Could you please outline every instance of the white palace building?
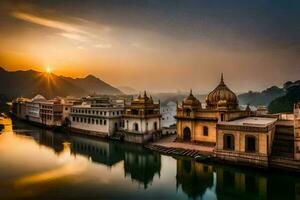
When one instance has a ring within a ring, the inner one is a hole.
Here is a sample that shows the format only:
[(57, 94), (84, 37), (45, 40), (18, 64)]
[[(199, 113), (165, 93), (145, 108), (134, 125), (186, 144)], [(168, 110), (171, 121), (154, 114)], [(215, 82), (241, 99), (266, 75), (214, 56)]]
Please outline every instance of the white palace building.
[(76, 105), (72, 106), (70, 115), (71, 121), (71, 130), (73, 131), (95, 136), (106, 137), (112, 136), (119, 128), (121, 125), (121, 120), (124, 107), (118, 104), (113, 104), (109, 98), (97, 97), (91, 97), (84, 100), (84, 102), (80, 105)]

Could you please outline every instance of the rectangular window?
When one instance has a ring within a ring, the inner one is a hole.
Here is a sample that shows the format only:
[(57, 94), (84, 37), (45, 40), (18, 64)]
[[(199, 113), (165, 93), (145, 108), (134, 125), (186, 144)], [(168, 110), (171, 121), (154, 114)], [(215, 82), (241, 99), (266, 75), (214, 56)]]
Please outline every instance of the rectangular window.
[(203, 134), (204, 136), (208, 136), (208, 128), (209, 127), (205, 126), (203, 128)]
[(256, 138), (253, 136), (246, 136), (245, 141), (245, 151), (248, 152), (256, 152)]

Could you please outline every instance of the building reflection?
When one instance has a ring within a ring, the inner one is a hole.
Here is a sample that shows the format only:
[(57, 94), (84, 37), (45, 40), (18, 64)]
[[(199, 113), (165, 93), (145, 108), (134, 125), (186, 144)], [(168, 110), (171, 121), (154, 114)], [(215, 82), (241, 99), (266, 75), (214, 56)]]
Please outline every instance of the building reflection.
[(217, 192), (219, 199), (230, 199), (234, 198), (249, 199), (267, 199), (267, 177), (263, 176), (258, 176), (254, 174), (248, 173), (240, 172), (231, 168), (229, 169), (218, 167), (215, 168), (217, 175)]
[(78, 154), (83, 155), (88, 157), (94, 162), (106, 165), (107, 166), (112, 166), (119, 162), (123, 160), (124, 154), (123, 149), (119, 146), (113, 143), (109, 143), (105, 141), (97, 140), (95, 140), (83, 137), (77, 136), (70, 136), (71, 149), (71, 153), (75, 155)]
[(42, 130), (40, 133), (39, 142), (41, 144), (51, 148), (57, 153), (59, 154), (63, 152), (64, 151), (64, 147), (63, 143), (65, 142), (65, 138), (64, 136), (60, 134), (56, 135), (51, 131), (46, 130)]
[(214, 175), (214, 170), (212, 166), (196, 162), (194, 161), (196, 160), (188, 159), (178, 159), (177, 162), (177, 173), (176, 177), (177, 181), (177, 190), (180, 186), (181, 187), (184, 193), (188, 195), (189, 198), (197, 199), (196, 198), (204, 196), (206, 191), (210, 190), (214, 191), (215, 190), (216, 182)]
[(126, 150), (124, 152), (124, 166), (125, 176), (130, 176), (132, 180), (134, 180), (138, 182), (139, 183), (143, 184), (144, 188), (147, 189), (148, 185), (152, 182), (155, 175), (156, 173), (159, 177), (160, 176), (161, 164), (161, 157), (159, 153), (154, 152), (145, 150), (142, 146), (132, 145), (127, 145), (125, 144), (124, 146)]
[(159, 153), (146, 150), (145, 148), (139, 145), (119, 143), (109, 142), (102, 140), (75, 135), (66, 135), (61, 133), (44, 130), (36, 130), (32, 131), (15, 131), (15, 133), (32, 137), (35, 141), (41, 145), (46, 146), (54, 150), (58, 155), (64, 151), (64, 142), (70, 142), (70, 153), (73, 155), (79, 155), (87, 157), (93, 162), (105, 165), (111, 167), (124, 160), (124, 171), (125, 177), (131, 178), (135, 182), (142, 185), (146, 189), (151, 182), (152, 182), (155, 175), (160, 176), (161, 164), (161, 157)]
[(185, 159), (179, 158), (177, 161), (177, 173), (176, 177), (177, 181), (177, 191), (180, 187), (184, 193), (191, 199), (219, 199), (223, 200), (232, 199), (300, 199), (300, 180), (296, 179), (276, 173), (269, 175), (268, 172), (264, 172), (253, 170), (248, 170), (217, 165), (214, 166), (197, 162), (192, 159)]

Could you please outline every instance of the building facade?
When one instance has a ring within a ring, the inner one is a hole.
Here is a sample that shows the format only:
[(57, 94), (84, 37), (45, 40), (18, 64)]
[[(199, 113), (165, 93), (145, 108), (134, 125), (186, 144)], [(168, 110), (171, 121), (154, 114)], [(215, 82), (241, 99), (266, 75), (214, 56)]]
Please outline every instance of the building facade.
[(40, 104), (46, 102), (47, 102), (46, 98), (41, 95), (37, 95), (30, 101), (26, 102), (26, 120), (36, 123), (41, 123), (40, 110)]
[(249, 117), (245, 118), (234, 120), (226, 122), (221, 122), (217, 124), (217, 141), (215, 149), (215, 153), (218, 158), (224, 160), (236, 162), (240, 164), (251, 164), (263, 167), (268, 167), (269, 159), (272, 151), (272, 147), (275, 131), (275, 125), (278, 118)]
[(73, 131), (95, 136), (104, 137), (108, 137), (112, 135), (117, 131), (118, 131), (121, 126), (121, 120), (123, 111), (123, 107), (111, 103), (109, 98), (103, 98), (94, 97), (87, 99), (80, 105), (76, 105), (72, 106), (70, 114), (71, 124), (71, 128)]
[(52, 127), (53, 126), (62, 126), (63, 118), (63, 105), (60, 99), (53, 99), (55, 100), (50, 100), (43, 102), (40, 103), (40, 113), (41, 123), (44, 125)]
[(21, 119), (25, 120), (26, 118), (27, 113), (26, 112), (26, 103), (31, 101), (29, 100), (31, 99), (25, 98), (18, 98), (14, 100), (13, 99), (12, 106), (12, 111), (13, 115)]
[(225, 85), (222, 74), (221, 80), (218, 86), (211, 92), (210, 92), (206, 98), (206, 107), (202, 108), (201, 102), (193, 95), (191, 91), (189, 96), (184, 99), (182, 103), (177, 106), (177, 113), (176, 117), (177, 121), (177, 140), (188, 142), (192, 142), (201, 143), (206, 145), (210, 145), (214, 146), (216, 143), (216, 126), (218, 122), (228, 121), (243, 117), (249, 116), (251, 112), (248, 106), (246, 110), (241, 110), (239, 109), (237, 96)]
[(160, 103), (154, 103), (152, 96), (148, 97), (145, 91), (144, 94), (139, 96), (131, 101), (129, 105), (125, 105), (122, 123), (122, 128), (124, 136), (124, 140), (129, 142), (138, 143), (144, 143), (150, 140), (160, 137), (161, 131), (161, 124)]

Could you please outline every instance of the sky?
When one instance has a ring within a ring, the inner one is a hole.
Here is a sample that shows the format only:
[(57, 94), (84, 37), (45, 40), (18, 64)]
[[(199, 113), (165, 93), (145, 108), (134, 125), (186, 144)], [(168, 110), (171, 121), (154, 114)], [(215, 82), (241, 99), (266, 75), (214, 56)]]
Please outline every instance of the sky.
[(253, 0), (249, 1), (231, 0), (98, 0), (26, 0), (0, 0), (0, 65), (9, 71), (34, 69), (40, 71), (44, 71), (49, 67), (55, 74), (73, 77), (84, 77), (91, 74), (115, 86), (130, 86), (138, 91), (147, 90), (155, 92), (176, 91), (187, 91), (191, 88), (195, 91), (201, 93), (208, 93), (218, 84), (222, 71), (227, 85), (236, 92), (242, 92), (250, 90), (258, 91), (274, 85), (280, 85), (289, 80), (300, 80), (300, 0)]

